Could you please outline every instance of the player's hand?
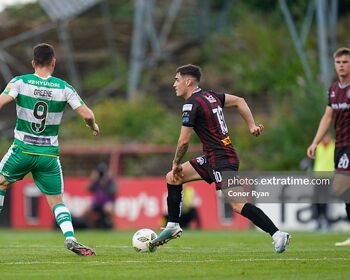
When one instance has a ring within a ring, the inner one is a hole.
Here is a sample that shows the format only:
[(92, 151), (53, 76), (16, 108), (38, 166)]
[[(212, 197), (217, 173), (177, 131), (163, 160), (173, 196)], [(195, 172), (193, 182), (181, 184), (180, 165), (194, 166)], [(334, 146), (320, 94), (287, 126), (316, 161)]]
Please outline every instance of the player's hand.
[(181, 164), (173, 164), (172, 170), (173, 180), (174, 182), (179, 181), (181, 181), (184, 176), (183, 171), (183, 169)]
[(94, 136), (97, 136), (100, 132), (100, 131), (99, 127), (97, 123), (94, 123), (93, 126), (91, 126), (88, 124), (86, 124), (86, 127), (89, 127), (92, 131)]
[(255, 125), (251, 128), (250, 129), (250, 133), (255, 136), (257, 136), (261, 135), (264, 129), (264, 126), (261, 124), (257, 125)]
[(307, 156), (312, 159), (316, 158), (315, 157), (315, 151), (317, 147), (317, 144), (313, 143), (308, 147), (307, 152)]
[(96, 136), (100, 133), (99, 127), (97, 123), (94, 123), (93, 127), (91, 127), (92, 132), (93, 130), (93, 135)]

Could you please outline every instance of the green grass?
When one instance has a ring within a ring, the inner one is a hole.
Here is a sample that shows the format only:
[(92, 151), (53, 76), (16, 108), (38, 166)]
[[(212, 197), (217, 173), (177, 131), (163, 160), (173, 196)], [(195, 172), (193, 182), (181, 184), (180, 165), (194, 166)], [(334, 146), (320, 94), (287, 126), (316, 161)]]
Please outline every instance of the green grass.
[(26, 231), (0, 230), (0, 279), (65, 279), (195, 279), (342, 279), (349, 279), (350, 271), (350, 247), (338, 248), (334, 247), (334, 242), (339, 241), (347, 237), (345, 233), (293, 233), (292, 242), (284, 254), (274, 254), (270, 237), (263, 233), (255, 231), (234, 232), (230, 231), (187, 231), (180, 239), (174, 240), (158, 249), (155, 253), (136, 253), (130, 245), (132, 232), (104, 231), (79, 231), (77, 235), (80, 241), (96, 249), (98, 257), (79, 257), (63, 248), (63, 239), (60, 231)]

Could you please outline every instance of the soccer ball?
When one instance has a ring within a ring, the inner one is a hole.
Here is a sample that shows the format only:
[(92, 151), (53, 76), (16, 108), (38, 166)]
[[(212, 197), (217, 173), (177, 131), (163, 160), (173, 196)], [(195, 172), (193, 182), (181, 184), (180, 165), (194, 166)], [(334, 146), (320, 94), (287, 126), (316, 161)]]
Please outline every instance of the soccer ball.
[(145, 228), (139, 230), (133, 235), (132, 242), (133, 248), (138, 252), (154, 252), (156, 248), (156, 247), (151, 251), (149, 250), (148, 243), (158, 237), (157, 236), (157, 235), (153, 230)]

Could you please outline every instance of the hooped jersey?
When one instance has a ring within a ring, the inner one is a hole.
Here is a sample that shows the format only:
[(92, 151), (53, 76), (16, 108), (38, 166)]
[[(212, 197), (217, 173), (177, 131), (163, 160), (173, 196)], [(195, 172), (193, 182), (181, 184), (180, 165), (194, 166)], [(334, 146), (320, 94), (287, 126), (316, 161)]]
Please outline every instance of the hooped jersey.
[(13, 78), (6, 87), (3, 93), (12, 96), (16, 102), (16, 114), (17, 112), (16, 126), (14, 132), (14, 145), (19, 146), (24, 153), (40, 155), (55, 156), (59, 156), (59, 148), (58, 137), (59, 129), (66, 104), (68, 103), (73, 110), (84, 104), (74, 88), (64, 81), (55, 77), (50, 76), (44, 79), (34, 74), (28, 74)]
[(335, 147), (350, 147), (350, 83), (344, 86), (339, 83), (339, 81), (335, 81), (330, 88), (328, 92), (328, 105), (333, 109), (333, 113), (334, 123), (336, 135), (336, 142)]
[(187, 99), (182, 108), (182, 126), (192, 127), (200, 139), (203, 145), (203, 151), (206, 156), (211, 167), (215, 169), (219, 169), (225, 167), (239, 166), (239, 160), (238, 155), (233, 146), (229, 137), (229, 131), (224, 118), (223, 109), (225, 102), (225, 94), (221, 94), (209, 91), (203, 91), (202, 89), (198, 89), (189, 99)]

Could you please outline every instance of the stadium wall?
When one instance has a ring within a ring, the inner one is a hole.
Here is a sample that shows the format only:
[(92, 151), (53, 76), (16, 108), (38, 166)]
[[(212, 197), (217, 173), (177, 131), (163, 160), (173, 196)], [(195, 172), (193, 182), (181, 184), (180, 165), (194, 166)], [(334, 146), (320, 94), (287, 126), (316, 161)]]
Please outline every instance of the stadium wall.
[[(114, 227), (119, 230), (137, 229), (146, 227), (156, 229), (162, 227), (164, 222), (163, 216), (166, 212), (166, 189), (163, 177), (140, 177), (136, 178), (120, 177), (116, 181), (119, 189), (115, 199), (114, 216)], [(54, 219), (44, 197), (30, 178), (26, 178), (13, 184), (10, 200), (10, 226), (14, 228), (45, 228), (49, 229), (55, 227)], [(223, 199), (216, 192), (214, 186), (200, 181), (190, 183), (196, 193), (196, 199), (203, 229), (230, 229), (237, 230), (250, 228), (251, 224), (243, 217), (228, 211), (229, 207), (225, 204)], [(313, 208), (311, 204), (301, 203), (262, 203), (257, 205), (275, 222), (277, 226), (286, 230), (292, 230), (313, 231), (316, 227), (316, 223), (313, 217)], [(79, 220), (91, 203), (91, 197), (87, 189), (89, 177), (65, 177), (65, 202), (71, 211), (74, 219)], [(328, 211), (333, 230), (349, 230), (349, 225), (346, 218), (343, 204), (331, 204)]]
[[(163, 217), (166, 212), (166, 188), (163, 177), (142, 177), (135, 178), (119, 177), (116, 181), (118, 187), (118, 191), (116, 197), (114, 211), (114, 222), (115, 228), (122, 230), (142, 228), (142, 227), (159, 228), (163, 225)], [(53, 217), (44, 197), (35, 185), (32, 179), (26, 177), (24, 180), (16, 182), (12, 187), (11, 206), (11, 227), (16, 228), (51, 228), (55, 226)], [(198, 209), (203, 229), (246, 229), (250, 227), (250, 222), (240, 215), (234, 214), (229, 218), (223, 206), (222, 199), (216, 195), (214, 184), (210, 186), (204, 182), (194, 182), (190, 184), (195, 190), (197, 199)], [(87, 190), (87, 186), (89, 181), (89, 177), (66, 177), (64, 182), (65, 184), (65, 194), (64, 201), (71, 211), (73, 219), (79, 219), (91, 203), (91, 198), (90, 194)]]

